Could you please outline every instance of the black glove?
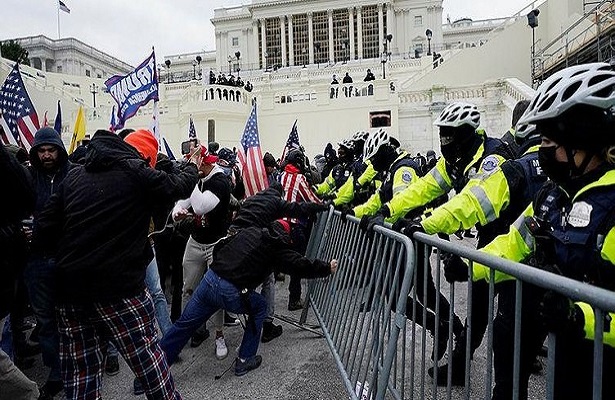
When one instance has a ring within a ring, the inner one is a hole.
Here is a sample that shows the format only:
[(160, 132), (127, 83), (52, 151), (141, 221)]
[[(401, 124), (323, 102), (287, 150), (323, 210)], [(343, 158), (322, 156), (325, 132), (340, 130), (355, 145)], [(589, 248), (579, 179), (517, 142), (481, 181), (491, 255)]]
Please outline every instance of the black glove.
[(364, 215), (361, 219), (359, 226), (360, 229), (367, 232), (370, 236), (373, 235), (373, 230), (376, 225), (383, 226), (384, 224), (385, 216), (380, 212), (379, 212), (372, 216)]
[(308, 203), (304, 206), (307, 212), (311, 214), (314, 214), (319, 212), (326, 211), (329, 209), (329, 205), (325, 204), (311, 203), (312, 202)]
[(401, 233), (411, 238), (412, 238), (414, 233), (417, 232), (425, 233), (424, 229), (420, 222), (422, 218), (418, 217), (410, 221), (406, 219), (400, 219), (393, 224), (393, 230)]
[(464, 282), (468, 280), (469, 272), (468, 266), (458, 255), (450, 254), (448, 258), (443, 261), (444, 267), (444, 274), (446, 281), (450, 283), (457, 282)]
[(340, 207), (342, 223), (343, 222), (346, 222), (346, 216), (350, 215), (354, 216), (354, 210), (351, 206), (347, 205), (343, 205)]
[(557, 333), (562, 333), (580, 338), (585, 337), (584, 328), (585, 322), (582, 310), (568, 298), (554, 291), (549, 291), (544, 294), (539, 306), (539, 315), (545, 326), (549, 331)]

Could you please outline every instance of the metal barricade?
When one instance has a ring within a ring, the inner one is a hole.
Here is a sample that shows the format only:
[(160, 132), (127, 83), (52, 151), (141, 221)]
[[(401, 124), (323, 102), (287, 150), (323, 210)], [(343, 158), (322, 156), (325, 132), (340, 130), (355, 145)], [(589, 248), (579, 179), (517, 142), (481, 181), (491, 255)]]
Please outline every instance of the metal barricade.
[[(393, 370), (395, 360), (398, 356), (398, 341), (405, 337), (406, 327), (405, 309), (413, 273), (414, 253), (410, 239), (402, 235), (379, 226), (374, 233), (369, 235), (359, 229), (357, 218), (348, 217), (349, 221), (342, 222), (338, 211), (327, 214), (322, 214), (313, 229), (307, 253), (308, 257), (315, 257), (326, 260), (334, 258), (338, 259), (338, 271), (330, 278), (309, 281), (308, 297), (341, 373), (345, 385), (352, 399), (365, 398), (382, 399), (388, 391), (395, 398), (402, 398), (403, 388), (403, 371)], [(401, 372), (398, 382), (390, 377), (396, 377)]]
[[(592, 306), (596, 314), (594, 352), (594, 399), (601, 399), (604, 314), (615, 309), (615, 293), (522, 264), (491, 256), (474, 249), (473, 244), (449, 242), (436, 237), (418, 233), (412, 239), (383, 227), (376, 227), (375, 232), (368, 234), (358, 228), (358, 219), (349, 216), (343, 223), (339, 211), (321, 214), (312, 232), (307, 253), (310, 258), (328, 259), (338, 258), (338, 272), (332, 277), (311, 281), (308, 285), (308, 300), (317, 317), (351, 399), (466, 399), (491, 398), (494, 380), (493, 373), (494, 311), (498, 305), (498, 284), (493, 284), (496, 270), (517, 278), (510, 282), (514, 296), (514, 321), (511, 336), (513, 382), (510, 397), (515, 400), (524, 397), (520, 383), (522, 301), (525, 287), (531, 286), (554, 291)], [(468, 282), (450, 284), (441, 277), (443, 255), (456, 254), (472, 263), (477, 262), (491, 268), (489, 281), (478, 295), (472, 292), (479, 288), (469, 275)], [(430, 357), (444, 351), (439, 346), (448, 344), (449, 361), (454, 339), (460, 342), (465, 339), (464, 384), (453, 386), (451, 381), (452, 363), (448, 363), (446, 386), (437, 386), (438, 366), (446, 362), (446, 357), (440, 363)], [(545, 372), (531, 377), (527, 397), (531, 399), (553, 399), (555, 333), (550, 333), (547, 340), (548, 354)], [(468, 323), (461, 338), (453, 336), (454, 314), (472, 321), (472, 301), (480, 301), (487, 310), (486, 328)], [(479, 345), (474, 352), (470, 351), (473, 328), (478, 333)], [(450, 301), (448, 313), (443, 312), (442, 295)], [(442, 334), (447, 340), (438, 340)], [(419, 246), (416, 252), (413, 242)]]

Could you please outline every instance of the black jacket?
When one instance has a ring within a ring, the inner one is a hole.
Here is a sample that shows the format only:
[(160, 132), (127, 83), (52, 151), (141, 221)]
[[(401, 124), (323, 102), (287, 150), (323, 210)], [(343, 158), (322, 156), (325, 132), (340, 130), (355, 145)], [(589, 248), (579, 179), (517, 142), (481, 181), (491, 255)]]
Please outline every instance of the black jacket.
[(56, 256), (58, 293), (59, 301), (70, 303), (86, 303), (120, 299), (137, 295), (144, 287), (145, 270), (153, 255), (147, 235), (153, 211), (156, 205), (188, 197), (198, 181), (197, 169), (194, 165), (184, 164), (178, 173), (167, 173), (150, 168), (135, 149), (110, 132), (98, 131), (88, 146), (85, 164), (72, 169), (39, 216), (40, 232), (33, 239), (42, 244)]
[(3, 206), (0, 211), (0, 319), (7, 315), (14, 297), (15, 283), (21, 268), (25, 265), (26, 249), (25, 237), (21, 229), (21, 220), (29, 216), (34, 205), (35, 196), (33, 186), (27, 169), (18, 162), (15, 156), (9, 153), (4, 145), (0, 145), (0, 185), (3, 189)]
[[(69, 171), (74, 165), (68, 159), (68, 155), (60, 136), (52, 128), (44, 128), (37, 132), (33, 145), (29, 152), (31, 165), (30, 170), (36, 194), (36, 201), (33, 213), (34, 221), (33, 232), (38, 231), (38, 215), (46, 204), (50, 197), (57, 189)], [(47, 171), (41, 164), (40, 159), (37, 153), (38, 148), (43, 145), (52, 145), (58, 148), (58, 152), (57, 169), (53, 171)], [(32, 251), (37, 254), (38, 250), (35, 246)]]
[(277, 219), (284, 217), (305, 217), (316, 211), (325, 209), (327, 207), (313, 203), (306, 203), (288, 202), (282, 198), (283, 189), (281, 185), (276, 182), (266, 189), (255, 194), (244, 201), (239, 212), (231, 225), (231, 230), (237, 230), (249, 227), (265, 227)]
[(280, 225), (275, 223), (265, 228), (257, 227), (250, 227), (242, 230), (232, 237), (221, 242), (214, 248), (213, 261), (210, 268), (222, 278), (236, 286), (238, 290), (248, 289), (252, 290), (261, 284), (273, 271), (296, 275), (302, 278), (309, 278), (324, 277), (330, 274), (330, 264), (319, 260), (311, 261), (292, 249), (288, 236), (273, 227)]

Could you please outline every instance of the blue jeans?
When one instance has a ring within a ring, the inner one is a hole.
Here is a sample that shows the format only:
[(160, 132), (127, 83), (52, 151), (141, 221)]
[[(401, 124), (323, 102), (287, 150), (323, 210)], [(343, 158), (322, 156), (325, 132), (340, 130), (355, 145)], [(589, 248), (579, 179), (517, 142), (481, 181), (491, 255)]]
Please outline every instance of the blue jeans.
[(34, 257), (29, 261), (24, 273), (24, 277), (33, 311), (40, 325), (39, 340), (44, 364), (50, 368), (49, 376), (48, 380), (57, 381), (61, 380), (60, 371), (59, 346), (59, 339), (58, 326), (55, 312), (56, 298), (56, 289), (54, 284), (56, 277), (56, 265), (54, 259), (46, 259)]
[(250, 307), (249, 313), (241, 300), (239, 290), (231, 283), (219, 277), (216, 273), (209, 269), (194, 292), (180, 317), (161, 341), (161, 346), (166, 354), (169, 365), (174, 362), (182, 349), (199, 326), (205, 322), (217, 311), (221, 309), (238, 314), (249, 314), (249, 318), (254, 321), (254, 326), (250, 321), (245, 330), (238, 354), (239, 358), (246, 359), (256, 355), (259, 345), (263, 322), (267, 314), (267, 302), (263, 296), (253, 291), (249, 291), (248, 300)]
[[(155, 310), (155, 317), (163, 336), (169, 331), (172, 325), (166, 299), (161, 287), (160, 279), (157, 264), (155, 256), (146, 269), (145, 283), (146, 287), (152, 298)], [(118, 356), (118, 351), (111, 341), (108, 348), (108, 356)]]
[(265, 280), (262, 284), (260, 293), (264, 296), (267, 302), (267, 313), (266, 322), (272, 322), (274, 317), (275, 309), (275, 273), (271, 273)]

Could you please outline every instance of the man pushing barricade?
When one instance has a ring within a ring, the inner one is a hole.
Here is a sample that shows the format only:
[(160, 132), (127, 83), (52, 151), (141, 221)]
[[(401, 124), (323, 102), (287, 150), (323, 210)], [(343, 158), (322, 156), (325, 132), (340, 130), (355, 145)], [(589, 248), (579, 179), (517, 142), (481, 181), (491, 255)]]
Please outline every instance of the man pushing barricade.
[(254, 290), (274, 271), (292, 273), (305, 278), (325, 277), (337, 270), (337, 261), (334, 259), (328, 262), (319, 260), (311, 261), (292, 249), (289, 223), (283, 220), (276, 220), (265, 227), (251, 226), (225, 238), (214, 247), (213, 262), (193, 294), (182, 315), (161, 342), (169, 363), (173, 363), (181, 350), (198, 327), (220, 309), (249, 316), (247, 324), (234, 366), (235, 375), (240, 376), (259, 367), (263, 358), (257, 354), (263, 322), (267, 315), (267, 300)]

